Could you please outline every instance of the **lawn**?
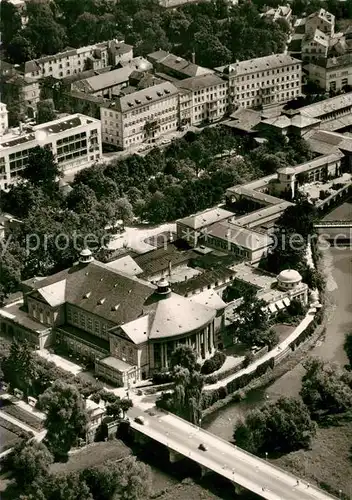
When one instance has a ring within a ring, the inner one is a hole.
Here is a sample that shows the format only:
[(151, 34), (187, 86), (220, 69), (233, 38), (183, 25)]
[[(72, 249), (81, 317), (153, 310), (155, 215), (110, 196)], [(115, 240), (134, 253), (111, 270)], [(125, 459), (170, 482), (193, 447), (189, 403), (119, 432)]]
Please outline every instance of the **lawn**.
[(68, 462), (64, 463), (56, 463), (51, 466), (51, 472), (58, 474), (64, 474), (79, 471), (91, 467), (101, 465), (110, 460), (114, 461), (119, 460), (128, 456), (131, 454), (131, 450), (120, 440), (112, 440), (112, 441), (93, 443), (75, 452), (69, 456)]
[(352, 440), (352, 421), (337, 427), (319, 428), (316, 437), (313, 442), (311, 450), (293, 452), (274, 461), (275, 464), (296, 474), (302, 478), (320, 485), (323, 483), (329, 484), (333, 488), (337, 494), (340, 489), (348, 498), (352, 498), (352, 462), (351, 458)]
[(3, 401), (1, 411), (14, 417), (35, 430), (39, 431), (43, 429), (43, 422), (39, 418), (23, 409), (17, 405), (11, 403), (7, 401)]
[(0, 453), (15, 445), (20, 439), (16, 434), (10, 431), (5, 428), (0, 424)]

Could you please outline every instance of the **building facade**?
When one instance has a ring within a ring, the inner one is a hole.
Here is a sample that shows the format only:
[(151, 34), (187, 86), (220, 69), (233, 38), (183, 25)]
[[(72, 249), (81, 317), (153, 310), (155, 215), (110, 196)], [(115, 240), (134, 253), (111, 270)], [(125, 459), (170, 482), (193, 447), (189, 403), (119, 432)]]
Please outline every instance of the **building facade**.
[(63, 170), (67, 171), (73, 168), (81, 168), (92, 165), (102, 157), (101, 134), (101, 126), (100, 121), (80, 114), (76, 114), (56, 120), (31, 127), (15, 129), (0, 138), (0, 189), (7, 190), (10, 186), (18, 181), (20, 172), (25, 168), (31, 150), (38, 146), (50, 148), (56, 160)]
[(329, 36), (322, 31), (316, 29), (314, 33), (310, 32), (303, 38), (301, 47), (302, 57), (303, 62), (310, 62), (315, 61), (321, 58), (325, 58), (328, 56), (329, 46)]
[(319, 87), (327, 91), (339, 91), (348, 86), (352, 86), (352, 53), (348, 53), (341, 56), (317, 60), (309, 63), (305, 69), (308, 70), (309, 78), (319, 85)]
[(111, 144), (123, 149), (146, 142), (152, 143), (164, 135), (176, 131), (178, 126), (178, 99), (179, 89), (169, 82), (165, 82), (118, 98), (101, 107), (102, 139), (104, 143)]
[(322, 8), (318, 11), (311, 14), (306, 18), (305, 25), (305, 31), (306, 33), (310, 32), (314, 32), (318, 29), (325, 33), (329, 36), (333, 36), (335, 32), (335, 16)]
[(124, 62), (133, 59), (133, 47), (124, 43), (123, 41), (111, 40), (93, 45), (69, 50), (52, 55), (43, 57), (35, 60), (27, 61), (24, 66), (24, 76), (38, 79), (46, 77), (52, 77), (56, 79), (60, 79), (70, 75), (76, 74), (88, 69), (100, 69), (111, 65), (115, 66), (120, 62)]
[(179, 120), (181, 125), (197, 125), (203, 122), (213, 122), (223, 118), (227, 111), (228, 105), (228, 91), (226, 82), (218, 76), (214, 74), (210, 74), (193, 77), (176, 82), (176, 86), (180, 89), (179, 106)]
[(1, 102), (0, 103), (0, 136), (4, 134), (6, 131), (8, 127), (8, 116), (7, 105)]
[(268, 56), (245, 61), (238, 61), (234, 64), (217, 68), (215, 70), (228, 81), (228, 92), (230, 109), (234, 110), (240, 107), (245, 108), (256, 107), (260, 107), (282, 103), (284, 103), (301, 95), (302, 83), (302, 62), (299, 60), (285, 54), (277, 54)]

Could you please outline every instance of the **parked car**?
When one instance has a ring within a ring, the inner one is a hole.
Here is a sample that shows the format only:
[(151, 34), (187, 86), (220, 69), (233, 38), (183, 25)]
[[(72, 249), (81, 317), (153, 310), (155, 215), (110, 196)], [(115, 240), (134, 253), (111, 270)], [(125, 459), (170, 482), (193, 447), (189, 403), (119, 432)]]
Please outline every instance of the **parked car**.
[(199, 450), (204, 451), (208, 451), (208, 448), (202, 443), (201, 443), (198, 448)]

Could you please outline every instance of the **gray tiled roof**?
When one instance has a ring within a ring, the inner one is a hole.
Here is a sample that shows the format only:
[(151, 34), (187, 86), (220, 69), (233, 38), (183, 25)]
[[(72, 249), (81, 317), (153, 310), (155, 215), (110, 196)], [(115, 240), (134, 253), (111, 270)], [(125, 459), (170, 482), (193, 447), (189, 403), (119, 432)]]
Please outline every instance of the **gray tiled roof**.
[(148, 60), (149, 60), (153, 63), (161, 64), (164, 67), (177, 72), (186, 76), (192, 77), (207, 74), (213, 73), (213, 70), (206, 68), (200, 66), (175, 55), (161, 50), (147, 55)]
[[(135, 277), (125, 275), (120, 272), (116, 272), (112, 269), (96, 261), (85, 265), (79, 264), (32, 284), (33, 289), (39, 289), (66, 279), (65, 298), (66, 302), (75, 305), (80, 308), (103, 318), (116, 324), (126, 323), (135, 319), (142, 314), (143, 310), (146, 306), (147, 299), (156, 291), (154, 286)], [(116, 310), (115, 306), (119, 306)]]
[(81, 80), (72, 86), (79, 91), (94, 92), (114, 86), (128, 81), (130, 74), (134, 71), (129, 67), (125, 67), (118, 69), (114, 70), (97, 75), (88, 77), (88, 78)]
[(301, 65), (303, 62), (286, 54), (273, 54), (271, 55), (262, 57), (249, 60), (242, 61), (226, 66), (215, 68), (215, 70), (221, 73), (228, 72), (236, 72), (237, 75), (242, 75), (279, 68), (289, 65)]
[(142, 107), (169, 97), (176, 96), (179, 91), (174, 85), (169, 82), (164, 82), (164, 83), (147, 88), (119, 98), (113, 102), (107, 107), (112, 107), (119, 111), (124, 112), (132, 110), (137, 108)]
[(175, 85), (180, 88), (192, 90), (197, 90), (202, 89), (207, 87), (219, 85), (225, 83), (220, 77), (214, 74), (210, 74), (206, 75), (201, 75), (189, 78), (176, 82)]
[(326, 114), (330, 113), (335, 112), (348, 106), (352, 105), (352, 92), (344, 94), (311, 104), (307, 106), (300, 108), (299, 111), (302, 115), (308, 116), (312, 118), (319, 118)]

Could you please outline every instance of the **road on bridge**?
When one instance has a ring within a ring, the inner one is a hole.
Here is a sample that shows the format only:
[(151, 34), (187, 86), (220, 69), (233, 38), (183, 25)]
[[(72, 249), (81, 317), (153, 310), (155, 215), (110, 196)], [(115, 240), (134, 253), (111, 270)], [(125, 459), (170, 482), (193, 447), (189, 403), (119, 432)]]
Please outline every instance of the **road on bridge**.
[[(300, 480), (296, 477), (272, 465), (268, 462), (258, 458), (204, 430), (197, 427), (184, 420), (166, 412), (153, 409), (150, 416), (150, 410), (144, 413), (141, 409), (134, 407), (128, 411), (132, 428), (157, 441), (180, 454), (219, 474), (268, 500), (330, 500), (334, 497)], [(138, 416), (143, 416), (145, 423), (141, 425), (133, 420)], [(197, 448), (202, 443), (207, 447), (207, 451), (202, 451)]]

